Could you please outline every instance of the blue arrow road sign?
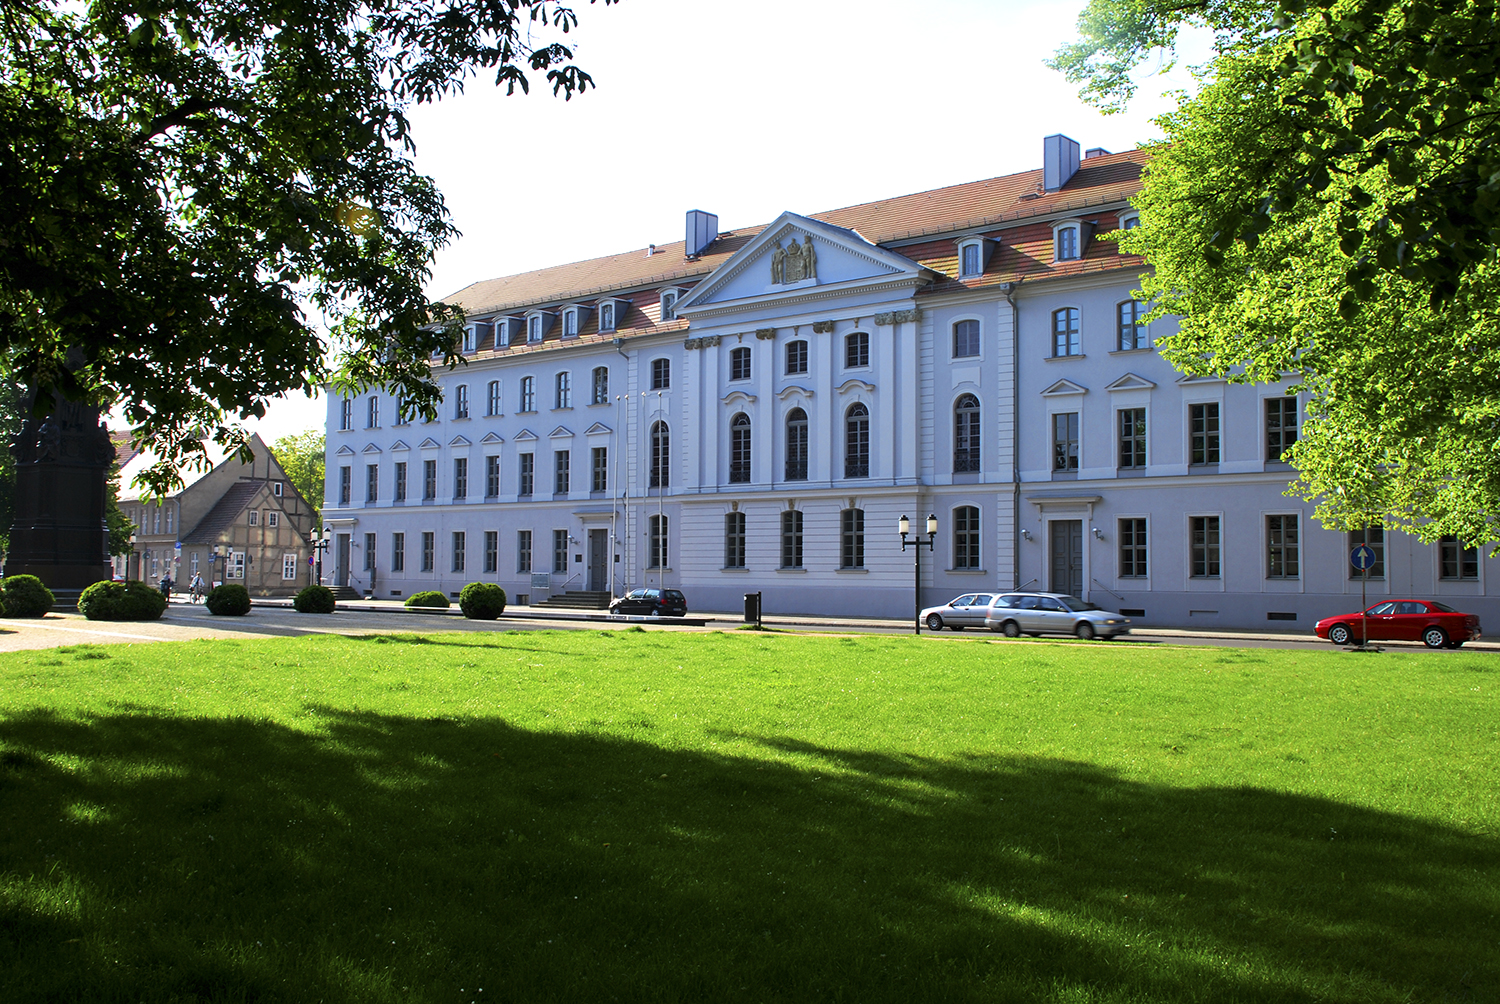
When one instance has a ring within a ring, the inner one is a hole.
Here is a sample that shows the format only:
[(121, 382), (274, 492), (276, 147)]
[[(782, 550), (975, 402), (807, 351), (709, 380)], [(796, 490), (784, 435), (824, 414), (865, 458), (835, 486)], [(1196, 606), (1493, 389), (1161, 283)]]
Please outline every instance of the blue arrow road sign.
[(1376, 554), (1370, 546), (1362, 544), (1351, 550), (1350, 560), (1353, 567), (1359, 570), (1366, 570), (1373, 566), (1376, 561)]

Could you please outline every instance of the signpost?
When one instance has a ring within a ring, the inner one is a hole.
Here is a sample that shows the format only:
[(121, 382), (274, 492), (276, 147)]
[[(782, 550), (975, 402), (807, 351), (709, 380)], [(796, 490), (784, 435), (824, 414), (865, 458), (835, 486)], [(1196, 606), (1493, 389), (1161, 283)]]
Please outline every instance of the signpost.
[(1359, 650), (1368, 652), (1367, 609), (1366, 591), (1369, 569), (1374, 565), (1377, 556), (1373, 549), (1367, 544), (1360, 544), (1351, 551), (1350, 560), (1352, 566), (1361, 571), (1361, 639)]

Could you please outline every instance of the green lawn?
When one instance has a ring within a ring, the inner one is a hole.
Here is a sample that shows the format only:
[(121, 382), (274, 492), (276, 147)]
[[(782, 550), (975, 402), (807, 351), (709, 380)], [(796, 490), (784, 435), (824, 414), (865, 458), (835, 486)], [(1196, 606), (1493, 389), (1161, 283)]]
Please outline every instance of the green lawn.
[(887, 638), (633, 632), (477, 634), (86, 647), (0, 656), (0, 1001), (68, 1001), (686, 1001), (1398, 1002), (1500, 1000), (1500, 659), (1483, 653), (1345, 653)]

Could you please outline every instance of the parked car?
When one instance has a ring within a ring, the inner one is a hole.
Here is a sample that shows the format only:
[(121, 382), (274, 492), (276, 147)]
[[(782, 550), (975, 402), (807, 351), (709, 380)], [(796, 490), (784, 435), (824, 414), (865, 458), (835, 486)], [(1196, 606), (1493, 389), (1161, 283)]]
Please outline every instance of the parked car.
[(1051, 593), (1007, 593), (996, 597), (984, 620), (984, 626), (1013, 638), (1024, 634), (1035, 636), (1045, 633), (1072, 634), (1082, 639), (1102, 638), (1109, 639), (1130, 633), (1129, 619), (1075, 596)]
[(993, 593), (969, 593), (956, 597), (944, 605), (925, 609), (921, 612), (921, 620), (931, 630), (935, 632), (947, 627), (954, 631), (961, 631), (968, 627), (983, 627), (987, 610), (997, 594)]
[(687, 606), (685, 596), (680, 590), (672, 589), (643, 588), (629, 591), (626, 595), (613, 601), (609, 608), (610, 614), (660, 616), (686, 616)]
[(1368, 640), (1421, 641), (1431, 648), (1458, 648), (1467, 641), (1478, 640), (1481, 636), (1480, 620), (1476, 615), (1462, 613), (1437, 601), (1401, 599), (1384, 601), (1367, 608), (1362, 614), (1358, 612), (1322, 619), (1315, 626), (1316, 635), (1340, 646), (1359, 641), (1363, 626), (1368, 623)]

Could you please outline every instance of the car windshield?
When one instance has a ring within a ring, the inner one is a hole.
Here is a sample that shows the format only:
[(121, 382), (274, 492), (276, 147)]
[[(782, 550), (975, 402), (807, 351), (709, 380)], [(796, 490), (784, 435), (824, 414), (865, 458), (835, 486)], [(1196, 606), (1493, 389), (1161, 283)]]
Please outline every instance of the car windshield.
[(1062, 603), (1069, 609), (1076, 612), (1102, 609), (1092, 602), (1085, 601), (1078, 597), (1069, 595), (1061, 597)]
[(1440, 602), (1432, 601), (1427, 601), (1430, 607), (1435, 610), (1442, 613), (1459, 613), (1456, 609)]

